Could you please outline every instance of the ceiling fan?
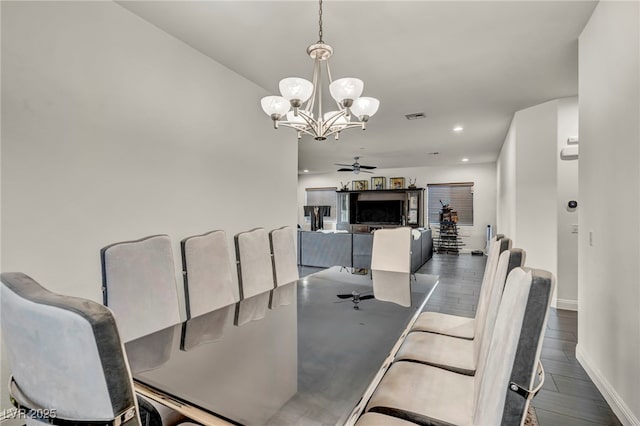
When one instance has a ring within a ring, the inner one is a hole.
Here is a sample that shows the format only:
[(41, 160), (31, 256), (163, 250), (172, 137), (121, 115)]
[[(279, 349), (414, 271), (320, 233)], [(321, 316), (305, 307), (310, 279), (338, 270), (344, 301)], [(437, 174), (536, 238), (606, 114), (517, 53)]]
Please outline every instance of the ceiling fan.
[(359, 310), (359, 302), (364, 300), (373, 299), (376, 297), (372, 294), (362, 295), (357, 291), (353, 290), (351, 294), (338, 294), (337, 297), (344, 300), (339, 301), (334, 303), (351, 300), (353, 304), (353, 309)]
[(370, 173), (374, 173), (364, 169), (375, 169), (377, 166), (371, 166), (361, 165), (358, 161), (360, 157), (354, 157), (355, 162), (351, 165), (345, 164), (341, 164), (337, 163), (334, 165), (347, 166), (337, 170), (339, 172), (353, 172), (354, 174), (358, 174), (361, 172)]

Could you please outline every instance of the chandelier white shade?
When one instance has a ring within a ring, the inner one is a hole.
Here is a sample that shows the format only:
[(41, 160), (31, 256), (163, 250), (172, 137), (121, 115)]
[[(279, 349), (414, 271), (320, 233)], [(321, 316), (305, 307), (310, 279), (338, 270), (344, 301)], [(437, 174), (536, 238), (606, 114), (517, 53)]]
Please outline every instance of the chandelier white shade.
[(291, 102), (291, 101), (303, 103), (307, 101), (311, 96), (313, 92), (313, 84), (307, 80), (295, 77), (291, 77), (280, 80), (279, 87), (281, 93), (284, 98)]
[(380, 104), (379, 100), (374, 98), (368, 97), (360, 97), (355, 100), (351, 108), (352, 113), (359, 117), (370, 117), (376, 113), (378, 109)]
[(351, 104), (355, 99), (359, 98), (363, 91), (364, 85), (361, 79), (353, 78), (342, 78), (332, 82), (329, 87), (330, 92), (333, 98), (338, 102), (351, 101)]
[[(281, 96), (266, 96), (261, 101), (261, 105), (265, 113), (272, 119), (275, 130), (280, 126), (290, 127), (297, 131), (298, 139), (304, 134), (310, 135), (317, 140), (325, 140), (328, 136), (333, 135), (338, 139), (341, 131), (356, 127), (365, 130), (368, 119), (377, 112), (380, 103), (377, 99), (368, 97), (361, 97), (365, 85), (362, 80), (350, 77), (333, 80), (328, 60), (333, 53), (333, 48), (322, 41), (322, 0), (319, 0), (319, 41), (308, 47), (307, 53), (314, 61), (314, 68), (312, 81), (297, 77), (290, 77), (282, 79), (279, 84)], [(322, 77), (323, 68), (329, 81), (329, 91), (338, 108), (328, 112), (323, 111), (322, 96), (323, 92)]]

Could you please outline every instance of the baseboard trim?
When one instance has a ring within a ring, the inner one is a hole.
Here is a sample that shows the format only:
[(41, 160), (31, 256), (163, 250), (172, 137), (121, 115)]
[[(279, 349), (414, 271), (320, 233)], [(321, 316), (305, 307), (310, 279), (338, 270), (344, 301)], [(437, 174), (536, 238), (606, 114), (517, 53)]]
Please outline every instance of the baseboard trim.
[(636, 426), (640, 426), (640, 420), (634, 414), (617, 392), (600, 371), (594, 364), (590, 357), (583, 351), (579, 343), (576, 347), (576, 357), (595, 385), (602, 394), (609, 405), (620, 421), (625, 425)]
[(578, 311), (578, 301), (576, 300), (562, 299), (557, 299), (557, 309), (560, 309), (574, 311)]

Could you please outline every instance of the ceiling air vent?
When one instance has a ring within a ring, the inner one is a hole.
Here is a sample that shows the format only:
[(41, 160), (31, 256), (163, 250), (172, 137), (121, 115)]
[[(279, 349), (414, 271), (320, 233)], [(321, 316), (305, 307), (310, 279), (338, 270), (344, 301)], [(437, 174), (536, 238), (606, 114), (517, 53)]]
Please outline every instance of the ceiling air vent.
[(405, 117), (409, 120), (411, 120), (422, 119), (426, 117), (426, 114), (423, 112), (420, 112), (416, 113), (406, 114)]

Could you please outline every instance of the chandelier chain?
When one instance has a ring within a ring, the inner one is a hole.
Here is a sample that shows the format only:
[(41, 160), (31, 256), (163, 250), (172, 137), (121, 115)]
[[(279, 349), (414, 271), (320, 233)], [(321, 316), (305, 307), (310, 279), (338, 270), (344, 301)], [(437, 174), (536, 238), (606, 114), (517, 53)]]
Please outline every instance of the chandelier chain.
[(323, 15), (322, 4), (322, 0), (319, 0), (319, 43), (323, 43), (323, 21), (322, 19)]

